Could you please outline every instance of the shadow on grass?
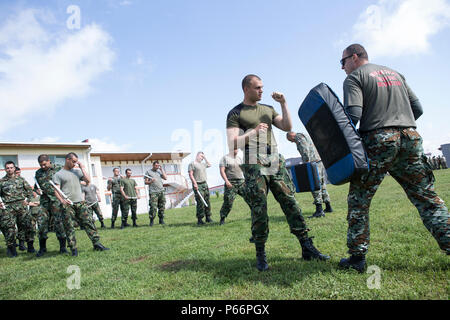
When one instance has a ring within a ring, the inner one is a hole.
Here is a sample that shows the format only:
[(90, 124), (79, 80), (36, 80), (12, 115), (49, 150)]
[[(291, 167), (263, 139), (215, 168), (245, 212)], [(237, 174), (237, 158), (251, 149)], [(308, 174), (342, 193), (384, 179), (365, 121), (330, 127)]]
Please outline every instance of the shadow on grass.
[(335, 271), (337, 266), (331, 262), (307, 261), (297, 258), (289, 258), (277, 256), (268, 257), (269, 270), (264, 272), (259, 272), (256, 268), (256, 260), (253, 256), (248, 258), (226, 259), (217, 260), (211, 259), (196, 259), (178, 260), (165, 263), (155, 267), (161, 271), (171, 273), (183, 271), (188, 271), (204, 273), (210, 273), (216, 282), (225, 284), (228, 283), (231, 285), (244, 282), (263, 283), (267, 285), (290, 287), (296, 282), (307, 279), (313, 274), (320, 273), (329, 273)]

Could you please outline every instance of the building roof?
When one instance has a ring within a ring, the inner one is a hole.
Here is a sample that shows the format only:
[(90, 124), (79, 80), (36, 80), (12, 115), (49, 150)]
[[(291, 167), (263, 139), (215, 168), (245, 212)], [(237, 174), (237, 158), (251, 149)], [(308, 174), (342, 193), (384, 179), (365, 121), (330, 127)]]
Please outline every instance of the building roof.
[(187, 152), (182, 152), (172, 153), (168, 152), (154, 153), (150, 153), (92, 153), (90, 155), (93, 157), (97, 156), (102, 161), (137, 161), (141, 162), (145, 160), (147, 161), (164, 160), (182, 159), (186, 157), (191, 153)]
[(68, 148), (66, 149), (75, 148), (83, 148), (88, 149), (92, 146), (88, 143), (50, 143), (28, 142), (0, 142), (0, 148), (55, 148)]

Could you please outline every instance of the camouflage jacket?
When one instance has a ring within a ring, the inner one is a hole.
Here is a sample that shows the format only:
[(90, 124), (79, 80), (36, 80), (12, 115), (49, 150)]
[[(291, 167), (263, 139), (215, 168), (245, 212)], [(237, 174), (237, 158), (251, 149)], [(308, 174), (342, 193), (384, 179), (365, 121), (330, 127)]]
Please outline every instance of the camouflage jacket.
[[(36, 180), (38, 183), (40, 188), (41, 188), (44, 198), (47, 197), (52, 201), (58, 201), (58, 198), (56, 197), (54, 187), (49, 183), (52, 179), (54, 174), (61, 170), (63, 167), (60, 165), (52, 164), (52, 166), (46, 171), (42, 169), (42, 168), (36, 171), (35, 176)], [(36, 185), (35, 188), (37, 187)]]
[(313, 143), (310, 138), (301, 133), (297, 133), (295, 137), (295, 142), (297, 146), (297, 148), (304, 162), (320, 161), (321, 159)]
[(0, 181), (0, 195), (4, 203), (7, 203), (24, 200), (27, 198), (31, 199), (33, 196), (31, 187), (25, 179), (21, 177), (15, 176), (11, 177), (5, 176)]

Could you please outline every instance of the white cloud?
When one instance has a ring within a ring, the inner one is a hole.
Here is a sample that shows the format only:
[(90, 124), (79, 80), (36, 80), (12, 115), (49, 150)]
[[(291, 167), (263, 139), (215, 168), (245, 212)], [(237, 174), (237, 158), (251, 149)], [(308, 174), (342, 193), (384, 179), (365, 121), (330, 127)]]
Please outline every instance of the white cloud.
[(132, 4), (132, 2), (127, 0), (123, 0), (125, 1), (122, 1), (118, 4), (121, 6), (128, 6)]
[(369, 52), (371, 57), (388, 55), (393, 56), (398, 56), (406, 54), (419, 54), (428, 52), (430, 48), (430, 37), (442, 30), (450, 25), (450, 6), (447, 0), (379, 0), (377, 4), (369, 6), (360, 16), (353, 28), (353, 37), (352, 42), (362, 43)]
[(115, 55), (111, 48), (112, 38), (96, 24), (92, 24), (74, 32), (64, 28), (59, 33), (51, 32), (49, 23), (54, 19), (50, 13), (39, 10), (29, 9), (10, 17), (0, 28), (0, 113), (5, 116), (0, 117), (0, 132), (8, 130), (20, 124), (26, 123), (32, 116), (44, 111), (51, 111), (66, 100), (80, 97), (87, 94), (91, 89), (91, 83), (106, 71), (110, 70)]
[(92, 152), (128, 152), (126, 151), (130, 149), (130, 144), (119, 145), (112, 141), (108, 138), (89, 138), (89, 142), (87, 143), (91, 144), (92, 148)]

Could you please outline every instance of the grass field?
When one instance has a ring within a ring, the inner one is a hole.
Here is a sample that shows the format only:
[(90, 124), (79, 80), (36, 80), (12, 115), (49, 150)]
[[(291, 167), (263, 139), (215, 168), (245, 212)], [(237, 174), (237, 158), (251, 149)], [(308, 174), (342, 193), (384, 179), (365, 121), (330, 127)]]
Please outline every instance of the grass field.
[[(45, 257), (38, 259), (32, 254), (20, 253), (16, 259), (7, 258), (3, 236), (0, 251), (0, 299), (208, 299), (253, 299), (449, 299), (450, 260), (441, 250), (423, 225), (416, 209), (410, 204), (401, 188), (391, 177), (387, 177), (374, 198), (371, 208), (371, 245), (367, 258), (368, 266), (375, 265), (380, 269), (380, 289), (370, 289), (366, 282), (372, 274), (337, 269), (339, 259), (348, 256), (346, 244), (346, 200), (348, 185), (328, 187), (335, 212), (320, 219), (306, 219), (315, 243), (320, 251), (332, 256), (329, 262), (306, 262), (301, 259), (301, 248), (296, 238), (291, 234), (282, 212), (272, 195), (269, 196), (270, 233), (266, 248), (270, 270), (261, 274), (255, 267), (255, 248), (248, 240), (250, 236), (250, 212), (244, 201), (239, 196), (225, 225), (218, 224), (222, 198), (212, 197), (213, 224), (196, 227), (195, 207), (166, 210), (166, 226), (148, 227), (148, 215), (141, 214), (138, 220), (139, 228), (109, 229), (110, 222), (106, 220), (107, 230), (99, 230), (102, 243), (112, 250), (104, 252), (94, 252), (91, 243), (83, 231), (77, 231), (79, 258), (57, 254), (59, 247), (54, 233), (50, 234), (47, 244), (49, 252)], [(437, 192), (449, 205), (450, 201), (450, 170), (435, 171)], [(69, 290), (66, 284), (69, 277), (74, 276), (66, 270), (71, 265), (79, 266), (81, 276), (80, 289)], [(311, 193), (296, 194), (305, 216), (311, 215), (314, 211)]]

